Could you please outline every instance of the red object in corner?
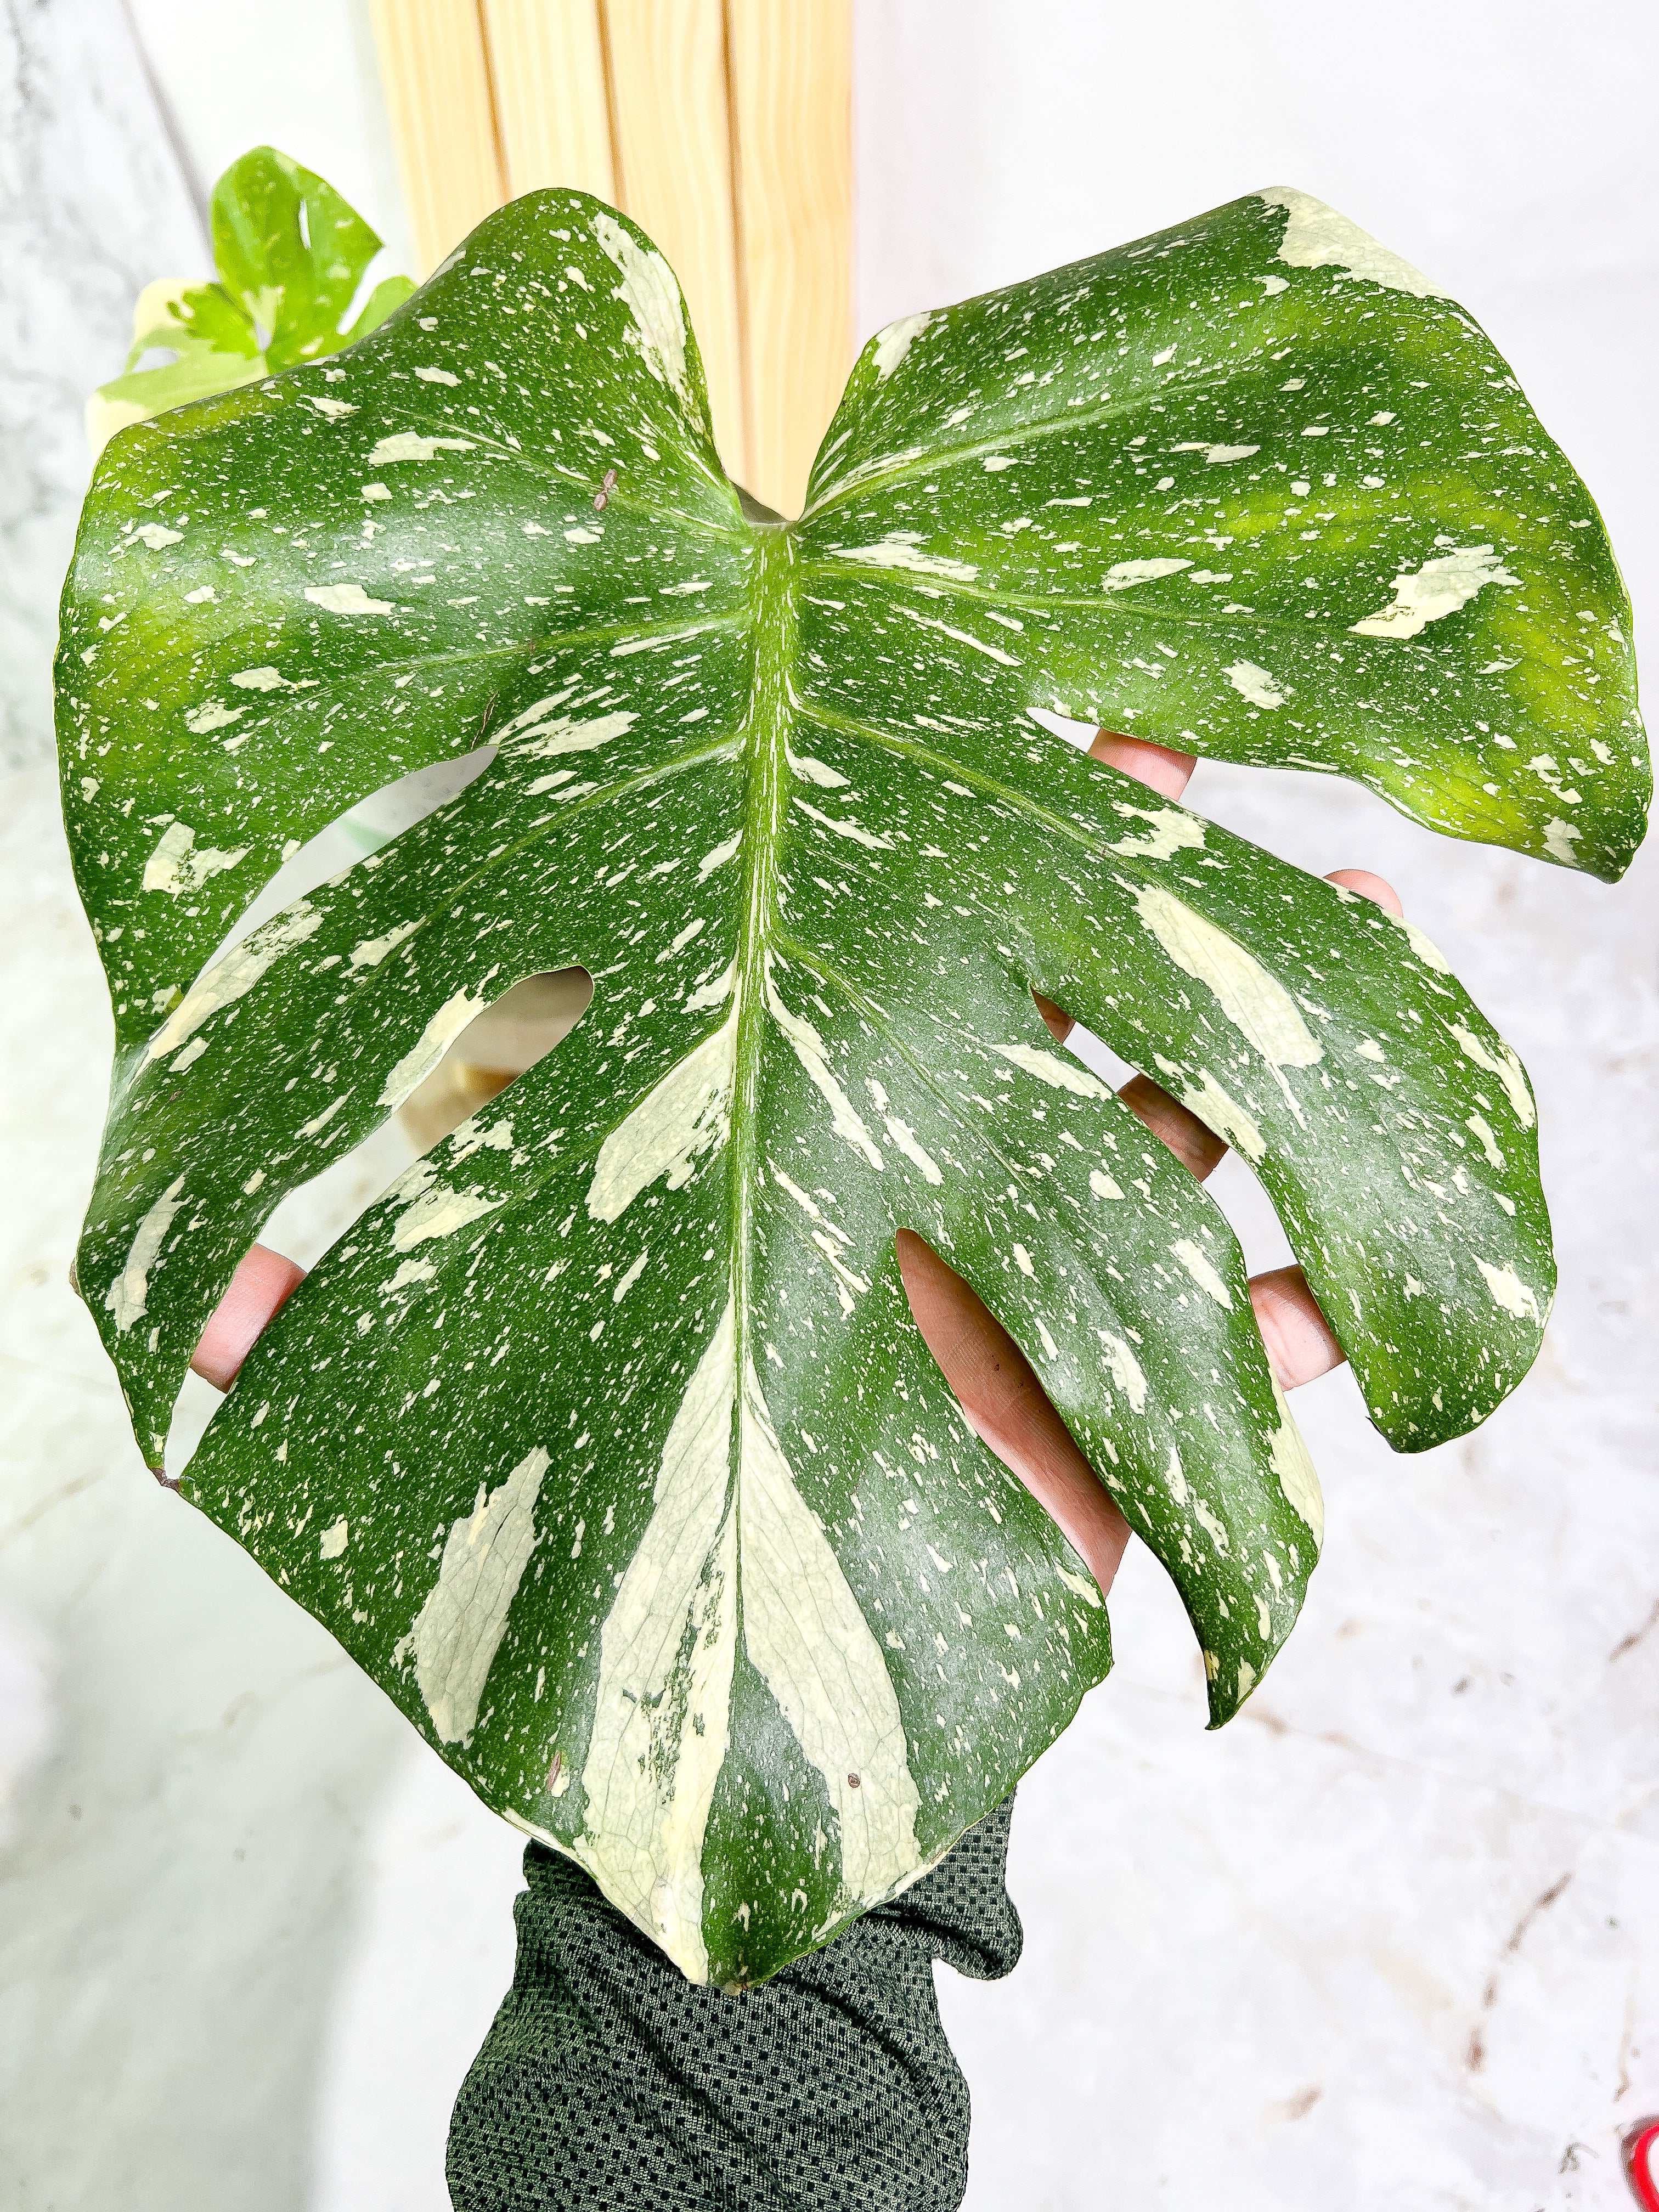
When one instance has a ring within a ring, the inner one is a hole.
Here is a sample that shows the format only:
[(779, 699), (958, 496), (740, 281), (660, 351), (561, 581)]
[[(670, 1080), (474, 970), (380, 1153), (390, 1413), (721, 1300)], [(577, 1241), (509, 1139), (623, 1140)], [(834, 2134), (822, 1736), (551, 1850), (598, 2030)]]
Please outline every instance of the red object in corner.
[(1650, 2118), (1639, 2122), (1626, 2135), (1621, 2146), (1626, 2172), (1632, 2196), (1645, 2212), (1659, 2212), (1659, 2118)]

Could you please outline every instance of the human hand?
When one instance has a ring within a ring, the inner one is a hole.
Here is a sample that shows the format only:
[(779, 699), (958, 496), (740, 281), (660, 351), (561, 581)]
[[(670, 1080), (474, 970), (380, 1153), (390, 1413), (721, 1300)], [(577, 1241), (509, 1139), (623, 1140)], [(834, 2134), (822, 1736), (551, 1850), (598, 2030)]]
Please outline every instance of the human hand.
[[(902, 1229), (896, 1240), (902, 1279), (920, 1331), (975, 1431), (1001, 1461), (1026, 1484), (1079, 1551), (1103, 1593), (1109, 1589), (1131, 1531), (1054, 1407), (1023, 1352), (969, 1286), (914, 1232)], [(303, 1279), (303, 1271), (283, 1255), (256, 1243), (245, 1258), (204, 1332), (191, 1362), (194, 1370), (222, 1391), (228, 1389), (258, 1335)], [(1282, 1388), (1290, 1390), (1340, 1364), (1344, 1357), (1299, 1268), (1291, 1265), (1251, 1278), (1250, 1295), (1271, 1367)], [(1227, 1150), (1221, 1139), (1160, 1086), (1136, 1075), (1119, 1092), (1124, 1103), (1200, 1182), (1212, 1173)], [(1195, 757), (1146, 741), (1100, 732), (1091, 755), (1171, 799), (1180, 799), (1195, 767)], [(1386, 880), (1362, 870), (1338, 870), (1326, 878), (1400, 915), (1401, 902)], [(1038, 997), (1038, 1008), (1056, 1038), (1063, 1043), (1073, 1024), (1065, 1012)]]

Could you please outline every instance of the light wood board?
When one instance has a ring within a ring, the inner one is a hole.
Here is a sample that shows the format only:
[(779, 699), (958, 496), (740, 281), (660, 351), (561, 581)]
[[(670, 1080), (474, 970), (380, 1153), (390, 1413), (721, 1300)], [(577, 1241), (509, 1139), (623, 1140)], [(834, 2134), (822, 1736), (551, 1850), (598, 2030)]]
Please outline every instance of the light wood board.
[(684, 289), (707, 379), (717, 441), (727, 470), (770, 507), (797, 513), (811, 464), (852, 361), (851, 0), (369, 0), (422, 276), (428, 273), (487, 213), (509, 198), (547, 185), (574, 186), (622, 207), (664, 252)]
[(726, 0), (742, 325), (745, 341), (745, 441), (750, 489), (782, 513), (796, 514), (803, 502), (810, 465), (852, 364), (851, 21), (847, 0)]
[(577, 187), (613, 204), (617, 203), (604, 33), (599, 0), (483, 0), (483, 15), (509, 197), (554, 185)]
[(422, 277), (426, 276), (468, 233), (507, 196), (496, 131), (493, 93), (477, 0), (370, 0), (370, 9), (397, 154)]

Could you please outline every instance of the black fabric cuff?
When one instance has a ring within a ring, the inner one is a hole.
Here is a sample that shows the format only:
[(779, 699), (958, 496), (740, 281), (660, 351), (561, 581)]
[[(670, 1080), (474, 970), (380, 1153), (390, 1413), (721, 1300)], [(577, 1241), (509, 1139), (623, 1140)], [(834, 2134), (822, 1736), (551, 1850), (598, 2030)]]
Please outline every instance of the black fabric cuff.
[(834, 1942), (745, 1995), (692, 1985), (574, 1863), (533, 1843), (525, 1856), (529, 1889), (515, 1901), (520, 1948), (514, 1984), (460, 2091), (450, 2131), (447, 2172), (456, 2212), (957, 2212), (966, 2189), (969, 2097), (939, 2021), (932, 1971), (935, 1958), (975, 1978), (1000, 1978), (1018, 1963), (1023, 1933), (1004, 1883), (1012, 1797), (899, 1899), (866, 1915)]

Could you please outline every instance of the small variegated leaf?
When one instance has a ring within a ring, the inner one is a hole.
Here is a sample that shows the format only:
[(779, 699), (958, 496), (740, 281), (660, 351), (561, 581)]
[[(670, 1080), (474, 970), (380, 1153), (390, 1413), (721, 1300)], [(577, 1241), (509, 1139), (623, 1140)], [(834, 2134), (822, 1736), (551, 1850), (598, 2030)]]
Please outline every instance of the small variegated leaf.
[[(137, 303), (127, 372), (100, 388), (87, 404), (87, 433), (95, 455), (117, 429), (298, 363), (331, 355), (368, 333), (413, 291), (409, 278), (391, 276), (375, 286), (356, 318), (345, 319), (382, 242), (372, 229), (322, 179), (269, 146), (245, 154), (219, 178), (211, 199), (211, 223), (219, 282), (161, 281), (147, 286)], [(163, 365), (141, 366), (156, 350), (173, 356)]]
[[(633, 226), (581, 194), (550, 192), (492, 216), (410, 303), (326, 371), (305, 368), (124, 435), (94, 485), (66, 602), (60, 690), (67, 811), (117, 1008), (116, 1091), (78, 1273), (153, 1460), (201, 1328), (277, 1200), (374, 1131), (481, 1011), (524, 976), (585, 967), (594, 997), (569, 1037), (400, 1178), (323, 1260), (257, 1345), (185, 1475), (185, 1490), (332, 1632), (491, 1806), (576, 1857), (693, 1978), (758, 1981), (916, 1876), (1003, 1796), (1110, 1664), (1101, 1595), (1057, 1527), (968, 1431), (909, 1317), (894, 1256), (897, 1229), (920, 1232), (1002, 1317), (1122, 1510), (1175, 1579), (1204, 1650), (1215, 1723), (1249, 1696), (1293, 1623), (1322, 1534), (1318, 1486), (1265, 1359), (1235, 1238), (1204, 1191), (1042, 1022), (1033, 993), (1062, 1006), (1243, 1152), (1267, 1187), (1386, 1436), (1419, 1449), (1480, 1421), (1534, 1356), (1554, 1282), (1527, 1078), (1421, 933), (1157, 798), (1048, 732), (1053, 710), (1214, 753), (1350, 772), (1436, 824), (1615, 873), (1639, 835), (1645, 773), (1616, 570), (1589, 501), (1469, 319), (1363, 235), (1294, 194), (1259, 195), (1146, 243), (878, 336), (856, 368), (799, 524), (757, 513), (719, 469), (695, 343), (668, 267)], [(258, 890), (302, 842), (392, 780), (489, 744), (489, 770), (402, 836), (221, 950)]]

